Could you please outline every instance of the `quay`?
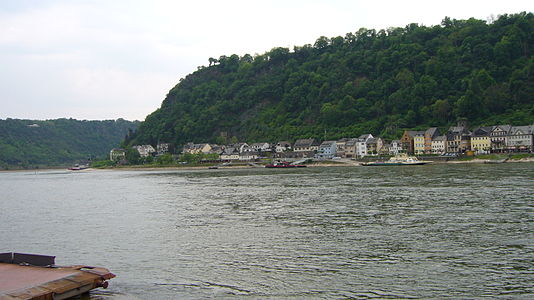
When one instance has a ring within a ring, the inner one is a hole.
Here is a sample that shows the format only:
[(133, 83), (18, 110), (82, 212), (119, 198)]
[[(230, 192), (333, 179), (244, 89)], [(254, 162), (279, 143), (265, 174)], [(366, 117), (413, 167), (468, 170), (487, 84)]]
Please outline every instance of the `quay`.
[(0, 300), (19, 300), (23, 299), (46, 300), (55, 300), (68, 299), (88, 292), (93, 289), (101, 287), (106, 289), (108, 285), (107, 280), (116, 277), (108, 269), (99, 267), (93, 267), (81, 265), (69, 266), (55, 266), (55, 256), (51, 256), (17, 253), (0, 253)]

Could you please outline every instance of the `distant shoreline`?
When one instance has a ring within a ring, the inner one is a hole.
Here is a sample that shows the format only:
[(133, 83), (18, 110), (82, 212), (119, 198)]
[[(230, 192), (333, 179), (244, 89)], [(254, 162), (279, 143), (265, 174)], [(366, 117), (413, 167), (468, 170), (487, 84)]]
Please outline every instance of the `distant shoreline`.
[[(101, 168), (89, 168), (82, 170), (78, 170), (74, 171), (67, 168), (56, 167), (33, 169), (22, 169), (0, 170), (0, 173), (9, 172), (30, 172), (53, 171), (62, 171), (74, 173), (93, 171), (147, 171), (170, 170), (205, 170), (214, 165), (198, 166), (163, 166), (159, 167), (138, 165), (138, 166), (111, 167)], [(321, 162), (315, 162), (306, 165), (311, 168), (324, 167), (359, 167), (364, 162), (356, 161), (344, 161), (328, 162), (325, 161)], [(429, 164), (485, 164), (486, 162), (492, 160), (484, 159), (475, 159), (469, 160), (460, 160), (438, 161), (433, 161)], [(235, 165), (237, 166), (217, 166), (218, 169), (254, 169), (263, 168), (263, 166), (257, 167), (259, 166)], [(525, 163), (534, 162), (534, 157), (528, 157), (530, 158), (512, 159), (505, 162), (506, 163)]]

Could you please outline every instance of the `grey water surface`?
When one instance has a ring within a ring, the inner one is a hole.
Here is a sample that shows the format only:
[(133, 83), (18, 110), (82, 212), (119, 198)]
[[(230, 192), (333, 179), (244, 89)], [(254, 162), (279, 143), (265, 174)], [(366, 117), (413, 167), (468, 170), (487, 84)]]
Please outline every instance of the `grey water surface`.
[(158, 171), (49, 171), (0, 173), (0, 253), (9, 251), (55, 255), (57, 265), (83, 264), (107, 267), (116, 275), (107, 290), (93, 291), (87, 299), (265, 299), (476, 298), (533, 299), (534, 292), (534, 163), (508, 163), (495, 165), (474, 164), (409, 166), (403, 167), (328, 167), (288, 170), (266, 169), (238, 169)]

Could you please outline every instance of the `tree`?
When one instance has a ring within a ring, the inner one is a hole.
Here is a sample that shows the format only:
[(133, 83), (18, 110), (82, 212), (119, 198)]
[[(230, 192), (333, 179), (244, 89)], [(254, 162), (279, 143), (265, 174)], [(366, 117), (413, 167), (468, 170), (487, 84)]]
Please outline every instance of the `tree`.
[(132, 148), (127, 148), (125, 154), (125, 158), (128, 162), (128, 163), (132, 165), (136, 165), (140, 163), (141, 162), (141, 158), (139, 153), (136, 149)]

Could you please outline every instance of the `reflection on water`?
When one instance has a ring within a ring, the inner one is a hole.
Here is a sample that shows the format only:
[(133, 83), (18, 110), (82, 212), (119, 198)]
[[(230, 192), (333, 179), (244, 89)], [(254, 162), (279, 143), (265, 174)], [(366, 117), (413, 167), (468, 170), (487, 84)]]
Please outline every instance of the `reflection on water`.
[(534, 163), (494, 165), (434, 165), (411, 167), (380, 167), (314, 168), (291, 170), (260, 169), (181, 171), (117, 171), (0, 173), (1, 206), (0, 251), (29, 252), (56, 255), (58, 264), (89, 264), (107, 267), (119, 276), (111, 281), (109, 290), (93, 292), (89, 299), (144, 299), (267, 298), (437, 298), (449, 297), (474, 298), (480, 297), (533, 298), (533, 288)]

